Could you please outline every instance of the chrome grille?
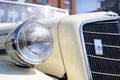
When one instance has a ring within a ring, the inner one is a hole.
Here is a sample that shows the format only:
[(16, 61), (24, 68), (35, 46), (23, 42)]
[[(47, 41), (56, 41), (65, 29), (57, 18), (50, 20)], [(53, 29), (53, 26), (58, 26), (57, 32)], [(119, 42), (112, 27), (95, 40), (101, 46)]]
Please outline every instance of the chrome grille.
[[(83, 27), (83, 33), (85, 45), (87, 55), (89, 64), (90, 66), (92, 76), (93, 80), (120, 80), (120, 23), (117, 21), (107, 21), (103, 22), (98, 22), (86, 24)], [(103, 51), (103, 55), (97, 55), (95, 52), (94, 39), (100, 39), (102, 42)]]

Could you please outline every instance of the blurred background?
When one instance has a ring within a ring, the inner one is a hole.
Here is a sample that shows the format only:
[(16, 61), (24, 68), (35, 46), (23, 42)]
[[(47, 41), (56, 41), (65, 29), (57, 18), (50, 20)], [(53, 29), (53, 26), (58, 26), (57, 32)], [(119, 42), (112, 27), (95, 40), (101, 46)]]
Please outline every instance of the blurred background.
[[(9, 1), (20, 2), (33, 4), (42, 5), (50, 6), (60, 8), (68, 11), (70, 15), (82, 13), (92, 12), (99, 11), (112, 11), (118, 13), (120, 16), (120, 0), (0, 0), (1, 1)], [(14, 6), (13, 8), (12, 5), (6, 5), (1, 2), (0, 3), (0, 22), (5, 21), (12, 22), (19, 21), (19, 18), (17, 17), (21, 16), (21, 19), (24, 19), (26, 17), (26, 13), (27, 13), (25, 9), (24, 9), (25, 7), (20, 8), (22, 9), (20, 12), (19, 8), (20, 10), (19, 6), (16, 5), (16, 7)], [(41, 10), (41, 15), (39, 16), (40, 18), (45, 17), (46, 17), (46, 16), (42, 14), (43, 11)], [(51, 13), (49, 13), (49, 16), (56, 16)], [(9, 13), (9, 15), (4, 14), (6, 13)], [(4, 20), (7, 18), (9, 20)], [(57, 15), (61, 15), (59, 14), (57, 13)], [(36, 10), (34, 9), (33, 9), (34, 11)], [(29, 10), (30, 12), (30, 9)], [(20, 14), (21, 13), (23, 14)], [(63, 14), (64, 16), (64, 13)]]

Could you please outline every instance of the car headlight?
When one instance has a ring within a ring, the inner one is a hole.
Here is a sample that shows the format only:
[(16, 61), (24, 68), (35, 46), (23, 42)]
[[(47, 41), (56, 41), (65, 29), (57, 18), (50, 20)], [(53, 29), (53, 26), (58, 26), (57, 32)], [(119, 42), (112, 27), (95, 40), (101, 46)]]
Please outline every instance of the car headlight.
[(52, 36), (49, 30), (48, 29), (48, 28), (41, 24), (37, 22), (31, 22), (33, 23), (28, 22), (26, 23), (21, 24), (21, 25), (11, 32), (9, 34), (5, 44), (7, 53), (10, 57), (18, 63), (27, 64), (38, 64), (42, 62), (48, 58), (51, 52), (53, 45), (53, 41)]

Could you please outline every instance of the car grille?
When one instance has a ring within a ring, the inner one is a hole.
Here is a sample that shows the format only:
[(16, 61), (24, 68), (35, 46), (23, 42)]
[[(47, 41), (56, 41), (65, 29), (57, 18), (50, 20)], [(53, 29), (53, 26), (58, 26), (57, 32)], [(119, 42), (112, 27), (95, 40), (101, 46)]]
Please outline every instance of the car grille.
[[(83, 33), (85, 45), (86, 52), (88, 60), (90, 67), (91, 72), (93, 80), (120, 80), (120, 25), (118, 21), (107, 21), (103, 22), (98, 22), (86, 24), (83, 27)], [(97, 39), (101, 40), (102, 44), (102, 48), (103, 54), (101, 55), (97, 55), (95, 51), (94, 39)]]

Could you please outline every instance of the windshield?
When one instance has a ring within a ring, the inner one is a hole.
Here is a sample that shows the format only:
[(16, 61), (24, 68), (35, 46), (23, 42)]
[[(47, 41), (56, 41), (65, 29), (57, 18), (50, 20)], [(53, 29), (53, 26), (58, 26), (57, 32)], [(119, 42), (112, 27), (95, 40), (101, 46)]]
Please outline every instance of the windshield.
[(0, 1), (0, 23), (12, 23), (17, 22), (23, 20), (29, 20), (33, 19), (31, 20), (43, 19), (48, 18), (59, 17), (68, 15), (68, 12), (65, 10), (60, 9), (48, 6), (37, 5), (35, 4), (21, 3), (9, 1)]

